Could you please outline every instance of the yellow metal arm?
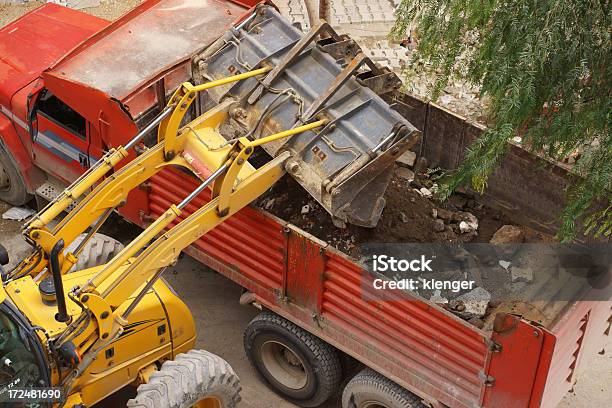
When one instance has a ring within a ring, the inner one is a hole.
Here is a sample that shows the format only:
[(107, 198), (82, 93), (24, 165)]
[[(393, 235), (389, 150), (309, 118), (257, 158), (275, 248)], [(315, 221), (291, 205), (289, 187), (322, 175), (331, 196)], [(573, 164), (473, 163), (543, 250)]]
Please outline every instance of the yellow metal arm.
[[(124, 147), (114, 149), (35, 218), (27, 227), (25, 233), (39, 250), (19, 266), (18, 273), (38, 275), (46, 270), (53, 270), (54, 278), (58, 284), (62, 283), (61, 275), (71, 269), (77, 260), (77, 254), (63, 253), (62, 242), (67, 246), (83, 231), (126, 201), (129, 193), (156, 174), (169, 166), (180, 167), (197, 176), (203, 183), (181, 202), (172, 205), (108, 263), (100, 267), (92, 278), (80, 287), (71, 288), (69, 295), (75, 303), (83, 307), (83, 313), (68, 323), (65, 331), (51, 341), (57, 348), (70, 341), (82, 359), (74, 371), (65, 379), (64, 384), (68, 388), (78, 373), (83, 372), (103, 349), (121, 334), (131, 312), (149, 290), (165, 268), (175, 263), (182, 250), (254, 200), (272, 186), (285, 172), (285, 162), (291, 157), (289, 152), (282, 153), (257, 170), (248, 161), (257, 146), (316, 129), (326, 124), (327, 120), (321, 120), (252, 141), (244, 137), (228, 142), (217, 130), (228, 119), (230, 103), (223, 103), (197, 118), (184, 128), (178, 129), (197, 93), (214, 87), (264, 74), (271, 68), (263, 68), (197, 86), (185, 83), (174, 94), (167, 107), (155, 120), (159, 125), (159, 143), (111, 175), (103, 179), (112, 168), (128, 155), (128, 150), (138, 143), (143, 134), (151, 130), (151, 124), (144, 129)], [(205, 189), (212, 187), (212, 200), (169, 230), (170, 225), (182, 216), (188, 203)], [(46, 226), (79, 197), (92, 189), (56, 227), (50, 229)], [(49, 257), (54, 259), (53, 266), (49, 266)]]
[[(243, 180), (237, 183), (238, 175), (262, 139), (251, 141), (245, 138), (239, 138), (228, 151), (217, 153), (226, 155), (222, 165), (195, 191), (181, 203), (172, 206), (113, 259), (76, 294), (81, 296), (85, 293), (94, 291), (101, 294), (113, 309), (122, 304), (158, 270), (175, 262), (181, 251), (224, 220), (250, 203), (274, 184), (284, 173), (284, 163), (289, 157), (289, 153), (281, 154)], [(214, 182), (211, 202), (170, 230), (134, 259), (131, 258), (182, 213), (182, 208), (205, 187)], [(316, 122), (275, 134), (265, 138), (267, 142), (294, 135), (323, 126), (327, 121), (321, 120)], [(183, 142), (190, 137), (198, 137), (186, 132), (179, 140)], [(116, 272), (129, 261), (129, 266), (117, 275)], [(160, 245), (164, 246), (151, 254), (151, 249)], [(176, 241), (168, 241), (168, 237), (178, 237)], [(188, 233), (179, 233), (184, 228), (190, 229)]]
[[(182, 156), (177, 157), (173, 152), (182, 150), (183, 142), (178, 132), (179, 126), (197, 93), (212, 88), (267, 73), (272, 68), (266, 67), (196, 86), (189, 83), (182, 84), (172, 97), (167, 106), (154, 121), (141, 130), (125, 147), (121, 146), (110, 150), (102, 159), (64, 191), (24, 227), (24, 235), (45, 253), (49, 254), (54, 245), (61, 239), (68, 245), (97, 219), (126, 201), (129, 192), (165, 166), (174, 165), (185, 167), (197, 173)], [(50, 230), (46, 227), (73, 203), (99, 182), (121, 161), (128, 156), (128, 150), (133, 147), (151, 130), (158, 125), (160, 138), (166, 143), (159, 144), (153, 149), (98, 185), (91, 194), (85, 197), (54, 229)], [(25, 274), (35, 275), (48, 267), (48, 262), (41, 252), (34, 252), (20, 263), (10, 277), (19, 277)], [(67, 271), (78, 261), (75, 255), (65, 258), (63, 253), (59, 255), (63, 273)], [(210, 118), (213, 122), (226, 117), (224, 116)], [(217, 124), (211, 123), (213, 127)]]
[[(223, 163), (197, 189), (180, 203), (172, 206), (82, 287), (75, 290), (72, 295), (90, 311), (93, 317), (92, 324), (74, 327), (74, 332), (79, 332), (72, 341), (84, 356), (78, 370), (84, 370), (98, 352), (121, 334), (130, 312), (166, 267), (174, 264), (182, 250), (254, 200), (268, 189), (285, 173), (284, 166), (290, 156), (290, 152), (284, 152), (240, 181), (238, 177), (259, 142), (241, 138), (225, 149), (214, 149), (217, 155), (223, 155), (224, 159), (214, 158), (214, 154), (198, 158), (212, 159), (204, 165), (209, 166), (213, 163)], [(156, 239), (146, 249), (142, 249), (157, 235), (181, 214), (188, 202), (214, 181), (211, 201)], [(271, 136), (268, 141), (291, 136), (322, 126), (327, 121), (320, 121)], [(184, 132), (177, 139), (177, 146), (189, 146), (200, 141), (199, 134), (195, 132)], [(194, 169), (189, 161), (184, 161), (185, 151), (180, 150), (171, 163), (182, 163), (186, 168)], [(161, 142), (156, 151), (158, 161), (162, 161)], [(221, 136), (217, 134), (219, 142), (213, 146), (223, 145)], [(127, 308), (123, 307), (129, 299), (135, 299)], [(129, 165), (125, 172), (131, 173), (133, 165)], [(163, 167), (169, 162), (158, 164)], [(213, 114), (211, 118), (219, 118)]]
[(158, 132), (158, 142), (165, 140), (164, 150), (166, 158), (171, 159), (176, 155), (176, 136), (185, 115), (198, 93), (215, 87), (224, 85), (264, 74), (270, 71), (273, 67), (263, 67), (265, 68), (256, 69), (248, 72), (227, 77), (199, 85), (194, 85), (187, 82), (182, 84), (174, 93), (169, 102), (170, 105), (177, 106), (170, 117), (161, 122)]

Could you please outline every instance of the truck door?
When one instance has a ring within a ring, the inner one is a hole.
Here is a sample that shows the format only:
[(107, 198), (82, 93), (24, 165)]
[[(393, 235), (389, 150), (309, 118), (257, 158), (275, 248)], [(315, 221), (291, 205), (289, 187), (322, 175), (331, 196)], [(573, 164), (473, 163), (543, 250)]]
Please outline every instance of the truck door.
[(89, 167), (92, 163), (88, 154), (89, 146), (89, 138), (86, 119), (47, 90), (43, 90), (35, 105), (35, 115), (36, 125), (33, 129), (33, 150), (35, 163), (46, 172), (65, 182), (72, 182)]

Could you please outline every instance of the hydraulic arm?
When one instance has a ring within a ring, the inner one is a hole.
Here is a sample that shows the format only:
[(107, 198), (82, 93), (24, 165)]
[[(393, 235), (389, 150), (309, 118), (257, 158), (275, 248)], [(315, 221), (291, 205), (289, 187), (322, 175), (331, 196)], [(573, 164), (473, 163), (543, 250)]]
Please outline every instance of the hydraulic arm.
[[(37, 249), (10, 273), (5, 280), (15, 279), (28, 275), (39, 281), (52, 275), (55, 286), (58, 308), (57, 320), (66, 324), (66, 330), (50, 341), (51, 346), (67, 361), (71, 362), (73, 370), (62, 379), (65, 388), (88, 367), (100, 351), (121, 334), (130, 314), (167, 267), (174, 264), (182, 250), (265, 192), (285, 173), (285, 162), (291, 157), (289, 152), (282, 153), (256, 170), (248, 161), (256, 147), (324, 126), (327, 120), (315, 118), (310, 122), (254, 141), (244, 136), (228, 141), (218, 132), (219, 127), (228, 117), (229, 103), (222, 103), (185, 126), (180, 125), (198, 93), (217, 86), (263, 75), (272, 68), (264, 67), (196, 86), (185, 82), (174, 94), (166, 107), (154, 121), (125, 145), (113, 149), (29, 222), (24, 229), (24, 236)], [(201, 180), (201, 184), (179, 203), (173, 205), (82, 286), (63, 289), (62, 277), (78, 260), (79, 252), (112, 211), (126, 201), (128, 193), (158, 172), (170, 166), (187, 169)], [(114, 167), (129, 156), (129, 150), (138, 144), (145, 134), (158, 125), (159, 143), (108, 176)], [(212, 188), (212, 200), (180, 220), (186, 207), (205, 188)], [(71, 319), (67, 311), (64, 293), (83, 310), (80, 316)], [(91, 226), (86, 238), (74, 252), (65, 253), (64, 248)], [(55, 227), (49, 224), (79, 198), (79, 202)]]

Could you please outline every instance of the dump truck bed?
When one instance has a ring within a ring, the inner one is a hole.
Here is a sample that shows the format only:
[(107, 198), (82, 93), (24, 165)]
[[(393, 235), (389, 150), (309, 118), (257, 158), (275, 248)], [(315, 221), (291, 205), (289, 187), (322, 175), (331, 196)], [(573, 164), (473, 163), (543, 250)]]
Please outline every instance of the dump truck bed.
[[(571, 387), (583, 357), (598, 351), (609, 330), (612, 311), (610, 302), (575, 301), (558, 310), (553, 324), (543, 327), (511, 314), (501, 313), (491, 329), (479, 329), (437, 305), (421, 298), (388, 290), (384, 295), (392, 301), (367, 301), (362, 298), (364, 269), (357, 260), (301, 229), (259, 208), (245, 208), (190, 247), (187, 253), (249, 290), (241, 300), (244, 304), (254, 302), (287, 318), (425, 399), (440, 402), (451, 407), (553, 407)], [(159, 217), (171, 204), (180, 201), (197, 183), (178, 171), (168, 170), (152, 178), (147, 197), (147, 216)], [(203, 192), (186, 212), (193, 211), (209, 199), (209, 192)], [(443, 120), (447, 123), (454, 121), (464, 127), (471, 125), (455, 115), (444, 113)], [(428, 133), (432, 140), (438, 140), (446, 131), (442, 129)], [(521, 167), (528, 156), (522, 151), (515, 165)], [(423, 112), (440, 109), (433, 105), (424, 107)], [(547, 220), (541, 217), (530, 224), (535, 226)], [(441, 151), (456, 149), (450, 142)], [(423, 117), (420, 125), (430, 126)], [(432, 155), (432, 160), (439, 160), (441, 156)], [(435, 118), (439, 121), (441, 113), (437, 111)], [(559, 169), (547, 169), (558, 174)], [(404, 101), (412, 97), (403, 95)], [(529, 215), (520, 213), (517, 218)]]

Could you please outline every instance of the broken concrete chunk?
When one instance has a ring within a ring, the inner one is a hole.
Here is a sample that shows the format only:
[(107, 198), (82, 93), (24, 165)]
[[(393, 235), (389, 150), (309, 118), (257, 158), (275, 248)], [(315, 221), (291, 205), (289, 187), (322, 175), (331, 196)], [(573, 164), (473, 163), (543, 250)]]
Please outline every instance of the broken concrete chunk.
[(272, 198), (268, 200), (267, 200), (264, 205), (265, 210), (269, 210), (273, 208), (275, 201), (275, 200), (276, 199)]
[(430, 190), (424, 187), (423, 187), (419, 190), (418, 191), (423, 197), (430, 198), (432, 197), (432, 194)]
[(413, 167), (416, 161), (416, 153), (415, 153), (411, 151), (406, 151), (406, 152), (402, 154), (399, 158), (396, 159), (396, 163), (397, 163), (401, 166), (409, 167)]
[(441, 104), (446, 105), (450, 103), (453, 99), (454, 98), (450, 95), (446, 94), (444, 95), (442, 95), (439, 100)]
[(534, 280), (534, 274), (532, 268), (516, 267), (512, 267), (510, 270), (511, 275), (511, 279), (513, 283), (521, 282), (530, 283)]
[(479, 225), (478, 220), (472, 213), (465, 213), (467, 218), (466, 221), (469, 226), (474, 230), (477, 230)]
[(467, 233), (473, 231), (473, 228), (465, 221), (461, 221), (459, 225), (460, 232), (463, 233)]
[(2, 218), (5, 219), (18, 221), (22, 221), (32, 216), (36, 212), (30, 208), (24, 207), (13, 207), (2, 214)]
[(450, 211), (442, 208), (438, 208), (440, 209), (437, 209), (437, 217), (444, 220), (451, 220), (453, 216), (453, 213)]
[(442, 296), (441, 295), (441, 291), (439, 290), (435, 290), (434, 294), (431, 296), (429, 300), (432, 302), (437, 303), (448, 303), (448, 299)]
[(487, 310), (489, 302), (491, 299), (491, 295), (488, 291), (481, 287), (477, 287), (477, 288), (454, 299), (457, 301), (461, 301), (465, 307), (465, 312), (479, 317), (484, 315)]
[(512, 225), (504, 225), (496, 231), (490, 241), (491, 244), (511, 244), (524, 243), (525, 235), (522, 229), (516, 226)]

